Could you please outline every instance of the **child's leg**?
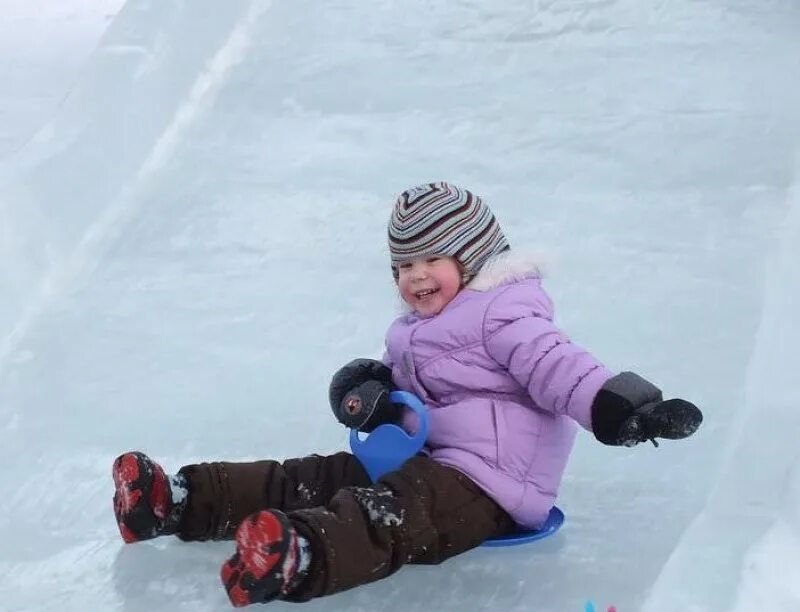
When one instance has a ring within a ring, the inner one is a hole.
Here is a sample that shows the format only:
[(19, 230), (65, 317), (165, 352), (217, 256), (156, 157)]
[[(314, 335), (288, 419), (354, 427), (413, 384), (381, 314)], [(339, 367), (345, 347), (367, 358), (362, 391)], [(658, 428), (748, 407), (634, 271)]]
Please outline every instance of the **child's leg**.
[[(315, 455), (279, 462), (269, 460), (243, 463), (218, 462), (184, 466), (176, 476), (169, 476), (160, 465), (142, 453), (130, 452), (122, 455), (115, 460), (112, 472), (115, 485), (114, 508), (122, 536), (128, 543), (174, 533), (184, 540), (230, 539), (243, 518), (260, 509), (275, 508), (288, 511), (327, 504), (338, 489), (348, 486), (367, 486), (371, 480), (355, 456), (343, 452), (328, 456)], [(176, 484), (182, 493), (177, 495)]]
[(190, 493), (176, 533), (183, 540), (232, 539), (237, 527), (245, 517), (261, 509), (276, 508), (286, 512), (328, 504), (339, 489), (351, 486), (367, 486), (370, 482), (368, 475), (358, 460), (352, 454), (342, 452), (329, 456), (314, 455), (280, 462), (268, 460), (244, 463), (219, 462), (184, 466), (179, 472), (186, 480)]
[[(386, 476), (375, 486), (344, 488), (337, 493), (326, 507), (317, 507), (289, 512), (285, 527), (278, 529), (278, 518), (268, 512), (252, 517), (253, 527), (237, 535), (237, 553), (223, 568), (223, 580), (231, 598), (251, 603), (277, 598), (299, 601), (330, 594), (388, 576), (406, 563), (437, 563), (479, 545), (487, 538), (507, 531), (514, 525), (510, 517), (465, 475), (425, 457), (416, 457), (407, 462), (400, 470)], [(264, 556), (250, 551), (260, 522), (269, 527), (262, 536), (274, 546), (297, 536), (309, 546), (310, 564), (292, 579), (295, 583), (287, 593), (276, 591), (275, 577), (286, 573), (283, 564), (285, 560), (294, 561), (292, 557), (276, 557), (269, 564)], [(263, 580), (253, 582), (253, 575), (262, 575), (265, 564), (275, 568)]]

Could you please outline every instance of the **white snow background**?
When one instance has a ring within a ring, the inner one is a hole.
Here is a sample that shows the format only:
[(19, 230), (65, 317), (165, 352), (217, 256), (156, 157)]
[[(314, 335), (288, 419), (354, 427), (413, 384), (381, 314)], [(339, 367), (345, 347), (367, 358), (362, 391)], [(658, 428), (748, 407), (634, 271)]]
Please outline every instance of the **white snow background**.
[(800, 296), (800, 5), (793, 0), (398, 0), (364, 1), (210, 0), (0, 0), (0, 611), (213, 611), (230, 609), (217, 575), (231, 543), (189, 544), (169, 539), (123, 547), (111, 511), (111, 461), (123, 450), (142, 449), (172, 469), (202, 459), (284, 458), (345, 448), (346, 436), (327, 407), (327, 385), (332, 371), (354, 356), (377, 356), (397, 307), (384, 240), (385, 222), (395, 193), (418, 182), (447, 179), (475, 190), (490, 202), (515, 248), (547, 251), (552, 261), (546, 286), (556, 301), (558, 324), (616, 370), (632, 369), (704, 408), (706, 420), (698, 435), (685, 442), (612, 450), (581, 434), (558, 500), (568, 521), (555, 538), (516, 549), (477, 549), (436, 567), (408, 566), (389, 579), (302, 606), (310, 610), (485, 610), (581, 612), (587, 599), (623, 612), (797, 612), (800, 608), (800, 398), (797, 390)]

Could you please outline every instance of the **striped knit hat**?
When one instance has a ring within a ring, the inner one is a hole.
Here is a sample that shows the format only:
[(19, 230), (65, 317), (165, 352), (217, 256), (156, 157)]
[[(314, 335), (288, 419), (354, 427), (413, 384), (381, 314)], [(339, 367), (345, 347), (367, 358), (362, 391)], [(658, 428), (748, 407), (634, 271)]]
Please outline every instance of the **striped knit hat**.
[(399, 277), (398, 264), (420, 257), (435, 255), (454, 257), (465, 269), (464, 282), (468, 282), (475, 276), (486, 261), (510, 247), (492, 212), (481, 198), (467, 190), (445, 182), (436, 182), (421, 185), (404, 191), (396, 200), (388, 226), (388, 237), (392, 269), (395, 280)]

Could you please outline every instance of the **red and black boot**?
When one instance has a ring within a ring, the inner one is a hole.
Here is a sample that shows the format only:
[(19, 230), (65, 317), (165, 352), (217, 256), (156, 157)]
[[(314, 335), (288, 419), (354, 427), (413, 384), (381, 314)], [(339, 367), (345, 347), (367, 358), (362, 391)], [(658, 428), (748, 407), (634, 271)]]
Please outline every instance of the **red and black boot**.
[(284, 513), (275, 510), (253, 513), (241, 523), (236, 532), (236, 553), (221, 568), (221, 578), (232, 604), (237, 608), (254, 603), (265, 603), (283, 597), (296, 588), (303, 578), (309, 562), (308, 546), (306, 540), (299, 536)]
[(167, 476), (162, 467), (141, 452), (128, 452), (118, 457), (113, 463), (112, 474), (116, 490), (113, 498), (115, 515), (121, 535), (126, 543), (130, 543), (175, 533), (185, 502), (187, 493), (185, 481), (181, 475), (171, 477)]

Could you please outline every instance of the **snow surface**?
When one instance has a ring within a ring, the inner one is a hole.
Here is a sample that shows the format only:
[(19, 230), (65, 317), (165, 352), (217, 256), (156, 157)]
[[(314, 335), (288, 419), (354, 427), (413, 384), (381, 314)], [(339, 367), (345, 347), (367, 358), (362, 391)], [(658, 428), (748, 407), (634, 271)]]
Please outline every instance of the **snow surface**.
[(48, 3), (53, 45), (25, 33), (35, 20), (7, 20), (26, 3), (2, 0), (2, 66), (50, 48), (62, 49), (19, 87), (3, 82), (0, 97), (0, 328), (0, 610), (229, 610), (217, 573), (231, 543), (189, 544), (170, 539), (123, 547), (111, 514), (111, 461), (121, 451), (141, 448), (171, 468), (202, 459), (282, 458), (346, 448), (346, 433), (331, 419), (325, 393), (331, 372), (351, 357), (379, 355), (385, 330), (397, 309), (383, 236), (389, 205), (398, 191), (420, 181), (446, 179), (470, 187), (490, 201), (514, 247), (549, 251), (554, 259), (548, 284), (563, 328), (617, 370), (630, 368), (702, 406), (707, 420), (698, 435), (685, 442), (611, 450), (581, 435), (558, 502), (568, 515), (564, 529), (550, 540), (514, 549), (476, 549), (437, 567), (409, 566), (387, 580), (304, 605), (307, 610), (581, 610), (587, 598), (623, 612), (800, 610), (800, 459), (796, 440), (800, 414), (792, 385), (797, 369), (800, 239), (800, 78), (800, 6), (793, 0), (559, 0), (330, 2), (246, 0), (177, 2), (127, 1), (75, 79), (75, 68), (103, 29), (71, 27), (104, 3)]
[(18, 150), (54, 112), (96, 44), (98, 39), (122, 4), (124, 0), (0, 0), (0, 159)]

